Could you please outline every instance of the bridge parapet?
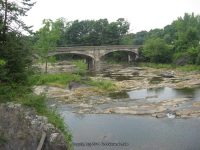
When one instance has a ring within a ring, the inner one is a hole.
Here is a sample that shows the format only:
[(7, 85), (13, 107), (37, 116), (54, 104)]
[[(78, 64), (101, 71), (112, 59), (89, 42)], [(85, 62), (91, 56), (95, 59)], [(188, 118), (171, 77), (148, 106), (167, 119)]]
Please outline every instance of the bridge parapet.
[(57, 47), (56, 51), (60, 51), (58, 52), (65, 51), (84, 51), (99, 50), (119, 50), (130, 49), (128, 50), (133, 49), (139, 49), (137, 48), (141, 47), (141, 45), (111, 45), (107, 46), (82, 46), (66, 47)]

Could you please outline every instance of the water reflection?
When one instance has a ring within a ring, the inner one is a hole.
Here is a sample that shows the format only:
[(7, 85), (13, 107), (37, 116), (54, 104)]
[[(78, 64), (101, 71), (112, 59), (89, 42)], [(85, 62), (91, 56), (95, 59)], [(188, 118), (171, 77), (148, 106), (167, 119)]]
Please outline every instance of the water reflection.
[(163, 87), (161, 88), (156, 88), (144, 89), (131, 91), (127, 92), (129, 96), (130, 99), (146, 99), (152, 101), (160, 101), (169, 99), (180, 98), (192, 98), (194, 100), (198, 100), (200, 96), (200, 89), (198, 88), (193, 88), (175, 89), (167, 87)]

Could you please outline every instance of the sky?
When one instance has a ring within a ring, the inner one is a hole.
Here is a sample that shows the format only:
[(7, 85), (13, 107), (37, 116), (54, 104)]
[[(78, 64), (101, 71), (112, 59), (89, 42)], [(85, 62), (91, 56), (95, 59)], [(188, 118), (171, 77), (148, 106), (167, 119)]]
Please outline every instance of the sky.
[(50, 19), (54, 20), (62, 17), (66, 19), (67, 21), (92, 19), (97, 20), (101, 18), (106, 18), (110, 21), (115, 21), (119, 18), (125, 18), (130, 24), (130, 28), (129, 32), (134, 33), (144, 30), (148, 31), (152, 29), (158, 28), (162, 28), (167, 25), (173, 23), (171, 22), (179, 17), (184, 15), (184, 13), (190, 13), (194, 12), (195, 15), (200, 15), (200, 0), (35, 0), (36, 2), (35, 6), (27, 13), (28, 15), (27, 17), (23, 18), (24, 22), (28, 25), (32, 25), (34, 31), (38, 30), (42, 25), (42, 19)]

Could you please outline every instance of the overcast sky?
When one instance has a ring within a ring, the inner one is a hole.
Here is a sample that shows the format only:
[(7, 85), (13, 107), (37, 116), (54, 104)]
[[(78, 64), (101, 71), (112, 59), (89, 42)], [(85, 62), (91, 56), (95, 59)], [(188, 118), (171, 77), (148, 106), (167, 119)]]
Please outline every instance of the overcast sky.
[(115, 21), (119, 18), (125, 18), (130, 24), (130, 32), (134, 33), (143, 30), (149, 31), (151, 29), (158, 28), (162, 28), (169, 24), (179, 16), (183, 16), (185, 12), (190, 13), (194, 12), (195, 15), (200, 14), (200, 0), (36, 0), (36, 5), (28, 13), (28, 17), (24, 18), (25, 23), (29, 25), (33, 25), (35, 27), (32, 29), (36, 30), (40, 28), (43, 19), (50, 19), (54, 20), (61, 17), (66, 18), (67, 21), (70, 21), (78, 19), (80, 20), (93, 19), (107, 18), (110, 21)]

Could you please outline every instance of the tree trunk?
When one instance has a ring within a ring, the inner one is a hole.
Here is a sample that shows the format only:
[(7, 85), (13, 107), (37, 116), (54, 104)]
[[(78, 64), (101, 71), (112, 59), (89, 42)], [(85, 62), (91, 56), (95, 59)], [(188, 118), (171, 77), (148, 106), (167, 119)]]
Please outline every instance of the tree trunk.
[(47, 59), (46, 58), (45, 67), (45, 73), (47, 73), (47, 69), (48, 65), (47, 63)]
[(4, 15), (3, 28), (3, 41), (6, 41), (6, 37), (7, 25), (7, 18), (8, 8), (8, 4), (7, 0), (5, 0), (5, 11)]

